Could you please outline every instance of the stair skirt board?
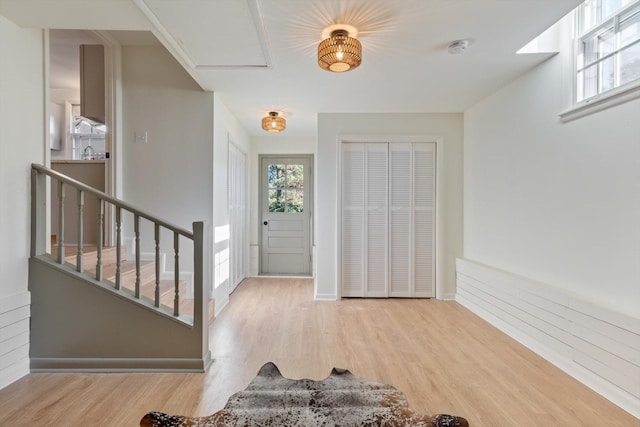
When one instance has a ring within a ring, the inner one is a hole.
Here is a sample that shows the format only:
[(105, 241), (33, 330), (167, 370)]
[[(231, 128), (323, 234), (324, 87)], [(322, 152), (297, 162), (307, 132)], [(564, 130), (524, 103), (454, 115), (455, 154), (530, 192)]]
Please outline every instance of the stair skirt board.
[(121, 372), (125, 373), (142, 372), (170, 372), (199, 373), (206, 372), (214, 361), (208, 353), (206, 359), (166, 358), (114, 358), (110, 359), (98, 358), (32, 358), (30, 364), (30, 371), (33, 373), (56, 372), (81, 372), (102, 373)]

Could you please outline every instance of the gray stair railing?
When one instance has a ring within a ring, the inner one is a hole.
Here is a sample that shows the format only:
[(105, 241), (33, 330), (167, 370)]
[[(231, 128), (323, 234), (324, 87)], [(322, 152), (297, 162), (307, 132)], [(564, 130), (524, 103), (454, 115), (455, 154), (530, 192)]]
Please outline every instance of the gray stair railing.
[(32, 164), (31, 177), (31, 257), (46, 254), (46, 176), (56, 181), (58, 188), (58, 219), (57, 254), (56, 261), (60, 264), (65, 264), (64, 221), (64, 209), (66, 186), (76, 190), (77, 196), (78, 223), (77, 228), (78, 238), (75, 270), (79, 273), (84, 273), (83, 244), (84, 221), (83, 216), (85, 193), (95, 197), (98, 205), (97, 224), (97, 246), (95, 280), (103, 282), (102, 247), (104, 239), (103, 232), (104, 212), (106, 203), (112, 205), (115, 209), (116, 258), (114, 290), (120, 290), (122, 285), (121, 272), (122, 219), (122, 209), (133, 214), (135, 241), (135, 298), (141, 299), (140, 271), (141, 267), (140, 252), (140, 218), (150, 221), (154, 226), (155, 252), (155, 281), (154, 304), (156, 308), (160, 308), (160, 229), (166, 229), (173, 233), (173, 248), (175, 260), (173, 316), (180, 316), (180, 305), (179, 240), (181, 236), (193, 241), (194, 271), (193, 281), (194, 299), (193, 325), (202, 326), (207, 325), (207, 316), (208, 292), (205, 292), (204, 283), (205, 261), (206, 262), (204, 241), (206, 222), (193, 222), (193, 232), (181, 228), (137, 208), (58, 172), (37, 164)]

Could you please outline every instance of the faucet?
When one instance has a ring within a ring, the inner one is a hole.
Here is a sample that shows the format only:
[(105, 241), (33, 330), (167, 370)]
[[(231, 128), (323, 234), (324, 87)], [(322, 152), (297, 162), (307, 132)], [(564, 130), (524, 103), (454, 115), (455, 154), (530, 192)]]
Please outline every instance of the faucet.
[(83, 151), (83, 159), (86, 160), (94, 160), (95, 156), (95, 151), (91, 145), (88, 145)]

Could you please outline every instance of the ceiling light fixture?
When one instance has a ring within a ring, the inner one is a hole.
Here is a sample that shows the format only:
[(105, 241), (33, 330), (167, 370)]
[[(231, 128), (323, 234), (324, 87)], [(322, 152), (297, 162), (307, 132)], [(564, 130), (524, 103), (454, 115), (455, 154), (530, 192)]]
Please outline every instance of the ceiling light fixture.
[(335, 29), (330, 33), (330, 37), (323, 40), (318, 46), (318, 63), (321, 68), (328, 71), (337, 72), (344, 72), (352, 70), (356, 68), (361, 64), (362, 58), (362, 47), (360, 42), (354, 37), (350, 37), (349, 32), (345, 29)]
[(266, 117), (262, 118), (262, 129), (268, 132), (275, 133), (280, 132), (286, 129), (286, 120), (280, 116), (278, 112), (270, 111)]

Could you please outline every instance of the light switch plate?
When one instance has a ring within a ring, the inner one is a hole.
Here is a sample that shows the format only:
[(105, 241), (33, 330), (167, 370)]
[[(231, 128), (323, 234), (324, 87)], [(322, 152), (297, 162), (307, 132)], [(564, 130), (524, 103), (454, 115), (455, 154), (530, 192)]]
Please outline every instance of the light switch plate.
[(134, 132), (134, 142), (136, 143), (147, 144), (148, 142), (148, 138), (147, 131), (143, 131), (145, 132)]

